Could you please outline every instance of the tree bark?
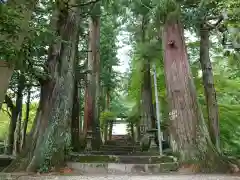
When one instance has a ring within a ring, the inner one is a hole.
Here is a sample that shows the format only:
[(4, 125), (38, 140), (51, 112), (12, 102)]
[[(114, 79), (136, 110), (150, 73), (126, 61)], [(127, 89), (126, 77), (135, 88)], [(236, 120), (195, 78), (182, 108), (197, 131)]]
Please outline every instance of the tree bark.
[(23, 97), (23, 93), (25, 86), (25, 78), (23, 74), (19, 74), (18, 85), (17, 95), (16, 102), (16, 109), (15, 113), (16, 113), (15, 117), (17, 118), (17, 125), (15, 129), (14, 136), (14, 155), (18, 154), (20, 151), (21, 132), (22, 114)]
[(144, 124), (148, 125), (147, 126), (147, 129), (155, 128), (156, 126), (154, 118), (153, 106), (152, 99), (152, 88), (150, 68), (150, 63), (148, 60), (147, 62), (144, 66), (143, 79), (142, 96), (142, 100), (143, 112), (144, 118), (143, 116)]
[(71, 135), (70, 128), (70, 123), (72, 108), (75, 63), (76, 47), (80, 17), (79, 12), (79, 7), (73, 6), (76, 4), (76, 0), (68, 0), (68, 6), (59, 6), (62, 4), (56, 3), (56, 7), (54, 17), (52, 22), (55, 29), (56, 34), (59, 38), (50, 45), (48, 59), (46, 65), (51, 78), (42, 82), (39, 106), (34, 123), (33, 128), (27, 141), (27, 145), (21, 155), (14, 161), (12, 163), (5, 171), (23, 170), (28, 171), (48, 171), (53, 167), (64, 166), (65, 151), (70, 145), (70, 139)]
[[(16, 154), (20, 149), (19, 144), (20, 136), (19, 131), (21, 127), (21, 118), (22, 114), (21, 115), (22, 109), (23, 93), (25, 80), (23, 74), (19, 75), (18, 83), (18, 87), (16, 97), (16, 105), (14, 105), (14, 104), (10, 97), (6, 95), (5, 97), (5, 101), (7, 105), (11, 110), (11, 118), (9, 126), (8, 139), (8, 145), (6, 149), (6, 153), (8, 154), (12, 154), (14, 149), (14, 154)], [(18, 122), (19, 120), (20, 122)]]
[(71, 128), (72, 134), (72, 143), (73, 151), (77, 152), (78, 151), (80, 146), (79, 145), (80, 142), (79, 137), (79, 121), (80, 109), (80, 105), (78, 93), (78, 80), (76, 79), (75, 78), (74, 87), (73, 103), (72, 116)]
[[(84, 130), (82, 131), (84, 131), (84, 135), (86, 135), (87, 131), (87, 130), (91, 129), (91, 128), (90, 124), (91, 126), (92, 112), (92, 97), (90, 95), (90, 83), (89, 76), (91, 75), (87, 75), (88, 82), (87, 83), (85, 89), (85, 95), (84, 116), (84, 122), (83, 126)], [(89, 63), (88, 66), (88, 68), (90, 71), (89, 67)]]
[(29, 86), (27, 90), (27, 99), (26, 106), (25, 119), (23, 123), (22, 129), (22, 133), (21, 138), (22, 136), (21, 143), (21, 151), (24, 148), (26, 139), (27, 126), (28, 126), (30, 112), (31, 98), (31, 87)]
[[(110, 136), (112, 135), (109, 133), (112, 133), (112, 126), (113, 126), (111, 122), (108, 120), (106, 121), (105, 122), (104, 136), (105, 140), (106, 143), (107, 139), (111, 139)], [(106, 97), (105, 101), (106, 103), (105, 102), (106, 106), (106, 111), (110, 112), (110, 90), (108, 87), (106, 90), (106, 94), (105, 98)]]
[[(29, 24), (32, 14), (33, 10), (35, 9), (36, 5), (38, 2), (38, 0), (20, 0), (16, 1), (12, 0), (7, 1), (7, 7), (10, 8), (17, 10), (23, 18), (18, 20), (22, 22), (20, 22), (20, 33), (16, 34), (16, 35), (2, 34), (1, 33), (0, 40), (5, 41), (11, 43), (17, 51), (20, 50), (25, 37), (26, 36), (28, 32)], [(0, 62), (0, 110), (6, 93), (15, 67), (14, 63), (10, 62)], [(15, 61), (12, 58), (11, 61)]]
[(16, 114), (17, 116), (16, 110), (17, 112), (16, 107), (10, 97), (6, 95), (5, 97), (5, 101), (9, 109), (10, 107), (11, 111), (11, 116), (12, 114), (10, 121), (8, 134), (7, 143), (6, 153), (8, 154), (12, 154), (13, 152), (14, 137), (14, 133), (16, 128), (17, 123), (17, 119)]
[(214, 81), (212, 69), (212, 65), (210, 60), (209, 51), (210, 47), (209, 46), (210, 42), (209, 38), (209, 34), (210, 32), (208, 28), (203, 25), (201, 26), (204, 26), (200, 28), (200, 60), (202, 71), (202, 76), (205, 93), (207, 107), (208, 119), (208, 127), (211, 139), (213, 143), (219, 151), (220, 149), (220, 144), (219, 125), (218, 106), (215, 87), (214, 86)]
[(163, 33), (164, 64), (167, 92), (170, 109), (170, 118), (171, 124), (170, 126), (171, 140), (173, 151), (179, 153), (180, 158), (180, 162), (187, 163), (195, 162), (200, 163), (201, 171), (217, 171), (224, 163), (211, 143), (209, 135), (197, 98), (196, 90), (194, 85), (187, 57), (186, 45), (185, 44), (182, 24), (174, 15), (165, 22)]
[(113, 121), (111, 119), (109, 122), (109, 128), (108, 137), (109, 135), (108, 139), (111, 140), (112, 140), (112, 135), (113, 125)]
[[(99, 113), (99, 107), (100, 85), (100, 56), (99, 52), (100, 32), (100, 16), (93, 16), (89, 18), (89, 42), (88, 63), (88, 68), (91, 72), (92, 73), (88, 75), (87, 94), (87, 102), (85, 102), (87, 106), (86, 109), (87, 111), (85, 115), (86, 119), (85, 122), (87, 122), (87, 128), (92, 130), (93, 132), (93, 149), (99, 149), (101, 144), (101, 134), (100, 130)], [(99, 8), (98, 11), (100, 11), (100, 4), (95, 5)]]
[[(151, 68), (149, 59), (146, 58), (148, 57), (144, 57), (143, 61), (143, 66), (142, 73), (143, 71), (142, 88), (142, 122), (145, 127), (144, 130), (145, 133), (145, 130), (150, 129), (155, 127), (153, 110), (152, 95), (152, 89), (151, 76), (150, 72)], [(142, 43), (145, 43), (146, 37), (146, 26), (148, 22), (148, 18), (145, 16), (143, 16), (142, 21), (142, 40), (141, 38)]]

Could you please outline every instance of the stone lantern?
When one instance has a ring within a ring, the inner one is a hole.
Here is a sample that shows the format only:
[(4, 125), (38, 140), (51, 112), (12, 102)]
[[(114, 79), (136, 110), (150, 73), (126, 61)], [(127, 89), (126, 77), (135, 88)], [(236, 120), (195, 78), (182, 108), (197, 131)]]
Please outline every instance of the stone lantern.
[(92, 143), (93, 135), (92, 130), (88, 130), (87, 133), (86, 140), (86, 144), (85, 151), (91, 151), (92, 149)]

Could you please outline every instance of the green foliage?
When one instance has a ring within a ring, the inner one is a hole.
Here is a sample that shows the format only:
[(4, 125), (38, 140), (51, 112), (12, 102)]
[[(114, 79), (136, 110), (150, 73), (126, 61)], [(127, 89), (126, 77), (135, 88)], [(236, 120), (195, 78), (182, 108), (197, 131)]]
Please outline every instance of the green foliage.
[[(0, 113), (0, 141), (2, 141), (6, 140), (8, 133), (8, 129), (10, 121), (10, 118), (9, 113), (11, 116), (11, 114), (9, 111), (8, 113), (5, 105), (4, 105)], [(38, 105), (38, 103), (33, 103), (30, 105), (29, 120), (27, 129), (27, 133), (30, 132), (33, 122), (33, 121), (35, 117)], [(26, 113), (26, 104), (23, 104), (23, 113), (22, 120), (23, 118), (22, 124), (25, 119), (26, 117), (25, 111)]]
[(0, 141), (4, 141), (7, 137), (8, 129), (10, 120), (8, 114), (5, 112), (2, 111), (6, 109), (4, 106), (0, 114)]
[(101, 124), (104, 124), (108, 122), (109, 121), (113, 121), (116, 117), (116, 116), (113, 112), (109, 111), (103, 111), (105, 112), (101, 112), (100, 116), (100, 120)]
[(21, 20), (22, 18), (18, 10), (16, 9), (14, 9), (6, 5), (2, 5), (1, 3), (0, 10), (0, 23), (1, 21), (0, 30), (0, 35), (1, 33), (0, 42), (0, 52), (4, 52), (5, 53), (1, 53), (0, 60), (8, 61), (14, 59), (16, 55), (16, 51), (17, 53), (19, 50), (18, 46), (17, 48), (15, 42), (13, 42), (11, 38), (6, 38), (9, 37), (17, 37), (19, 32), (21, 31), (21, 27), (20, 29), (21, 24)]
[(109, 111), (103, 111), (105, 112), (101, 112), (100, 117), (100, 126), (103, 132), (105, 129), (105, 125), (107, 125), (110, 121), (114, 121), (116, 118), (116, 116), (113, 112)]

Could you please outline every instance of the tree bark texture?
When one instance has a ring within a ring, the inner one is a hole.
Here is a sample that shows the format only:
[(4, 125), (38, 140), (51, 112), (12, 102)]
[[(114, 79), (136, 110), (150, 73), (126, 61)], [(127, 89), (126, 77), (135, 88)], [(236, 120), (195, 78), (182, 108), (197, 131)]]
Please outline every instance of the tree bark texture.
[(27, 99), (26, 106), (25, 119), (23, 123), (22, 129), (21, 142), (21, 151), (24, 148), (26, 139), (27, 126), (28, 126), (30, 112), (31, 98), (31, 87), (28, 87), (27, 92)]
[(110, 123), (107, 125), (109, 125), (108, 138), (110, 140), (112, 140), (112, 136), (113, 126), (113, 121), (112, 120), (108, 122)]
[(152, 86), (150, 69), (150, 63), (148, 60), (147, 62), (144, 66), (143, 73), (143, 77), (142, 94), (142, 98), (143, 114), (144, 118), (143, 116), (144, 124), (148, 125), (147, 126), (147, 129), (155, 128), (156, 127), (154, 117), (153, 107), (152, 98)]
[(11, 112), (11, 116), (12, 114), (10, 121), (8, 133), (7, 144), (6, 153), (8, 154), (12, 154), (13, 152), (14, 137), (14, 133), (16, 128), (17, 122), (17, 118), (16, 107), (13, 102), (11, 98), (10, 97), (6, 95), (5, 98), (5, 103), (6, 103), (8, 108), (10, 108)]
[[(19, 0), (17, 1), (13, 0), (9, 0), (7, 3), (7, 7), (15, 9), (18, 11), (23, 18), (19, 19), (20, 23), (19, 22), (20, 28), (20, 33), (16, 34), (17, 36), (18, 37), (12, 35), (6, 34), (1, 34), (0, 39), (0, 40), (8, 42), (12, 44), (17, 51), (20, 50), (25, 37), (28, 33), (29, 23), (31, 19), (32, 13), (34, 10), (38, 2), (38, 0)], [(6, 93), (15, 67), (14, 62), (16, 60), (12, 59), (13, 62), (0, 62), (0, 110)]]
[(209, 53), (210, 45), (209, 34), (210, 32), (208, 28), (203, 25), (204, 26), (200, 28), (200, 60), (202, 71), (202, 76), (205, 93), (207, 109), (208, 119), (208, 127), (210, 135), (211, 140), (218, 150), (220, 149), (220, 140), (219, 125), (218, 106), (215, 87), (214, 86), (214, 79), (212, 69), (212, 65), (210, 59)]
[(20, 146), (21, 136), (21, 130), (22, 118), (22, 114), (23, 96), (23, 92), (25, 88), (25, 78), (23, 73), (19, 74), (18, 85), (17, 93), (16, 104), (16, 113), (15, 117), (17, 118), (17, 125), (14, 134), (14, 153), (15, 155), (19, 153), (21, 148)]
[[(173, 18), (166, 21), (163, 32), (164, 60), (164, 65), (166, 82), (168, 99), (170, 108), (170, 119), (171, 123), (170, 128), (171, 136), (171, 140), (173, 151), (178, 152), (180, 156), (180, 161), (185, 162), (195, 160), (199, 160), (203, 159), (206, 160), (206, 155), (209, 149), (209, 147), (207, 139), (209, 138), (207, 129), (203, 119), (202, 113), (197, 101), (197, 97), (195, 87), (193, 83), (192, 77), (187, 56), (185, 41), (183, 32), (183, 28), (179, 20)], [(213, 153), (213, 157), (211, 159), (215, 157)]]
[[(19, 144), (20, 136), (19, 131), (21, 127), (21, 117), (22, 106), (23, 96), (23, 92), (25, 85), (25, 80), (23, 74), (19, 75), (17, 91), (16, 96), (16, 104), (13, 103), (12, 99), (8, 96), (6, 95), (5, 97), (5, 101), (9, 109), (10, 107), (11, 111), (11, 117), (9, 127), (8, 138), (8, 142), (7, 151), (6, 149), (7, 154), (12, 154), (14, 149), (15, 154), (14, 152), (15, 155), (17, 150), (18, 153), (20, 149), (18, 142)], [(18, 122), (19, 120), (20, 122)]]
[(79, 137), (79, 130), (80, 122), (79, 124), (80, 109), (80, 105), (78, 93), (78, 80), (76, 79), (75, 78), (74, 87), (73, 103), (72, 116), (71, 128), (72, 134), (72, 143), (73, 151), (78, 151), (80, 146), (79, 145), (80, 142)]
[[(151, 74), (150, 72), (151, 68), (149, 59), (146, 58), (148, 57), (144, 57), (143, 61), (142, 74), (143, 72), (142, 85), (141, 95), (142, 97), (142, 115), (141, 121), (143, 126), (144, 125), (145, 126), (142, 133), (143, 133), (148, 129), (155, 127), (153, 110), (152, 95), (152, 87)], [(148, 22), (148, 18), (145, 16), (143, 16), (142, 19), (142, 32), (141, 30), (142, 35), (141, 42), (144, 43), (145, 43), (146, 39), (146, 30)]]
[(100, 30), (100, 17), (96, 16), (98, 17), (90, 17), (89, 20), (89, 42), (88, 63), (88, 68), (91, 72), (91, 74), (88, 74), (88, 81), (86, 95), (87, 93), (87, 102), (85, 102), (87, 106), (86, 108), (87, 110), (86, 114), (84, 115), (86, 118), (85, 122), (88, 124), (86, 125), (88, 129), (93, 131), (93, 143), (94, 149), (99, 149), (101, 142), (100, 122), (99, 121), (99, 107), (100, 85), (100, 56), (99, 52)]
[(66, 6), (59, 6), (62, 5), (57, 2), (52, 21), (56, 36), (61, 37), (50, 45), (48, 58), (46, 65), (51, 78), (42, 82), (39, 106), (29, 138), (27, 140), (26, 147), (22, 153), (5, 171), (23, 170), (28, 171), (49, 171), (51, 167), (64, 166), (65, 154), (66, 146), (70, 146), (71, 140), (70, 142), (71, 134), (70, 129), (71, 119), (74, 82), (76, 47), (80, 17), (79, 11), (79, 7), (74, 6), (76, 4), (76, 0), (70, 0), (68, 3), (68, 7), (73, 6), (71, 9)]

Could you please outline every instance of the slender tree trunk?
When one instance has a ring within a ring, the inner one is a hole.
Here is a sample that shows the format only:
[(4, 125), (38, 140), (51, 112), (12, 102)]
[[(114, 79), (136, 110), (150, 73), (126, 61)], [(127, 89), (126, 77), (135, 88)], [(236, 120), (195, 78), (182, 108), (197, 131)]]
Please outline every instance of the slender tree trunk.
[(135, 137), (134, 128), (134, 124), (132, 123), (130, 123), (130, 127), (131, 135), (132, 140), (135, 141)]
[(154, 128), (156, 127), (154, 117), (153, 107), (152, 98), (152, 87), (151, 78), (150, 67), (150, 63), (148, 60), (147, 62), (144, 66), (143, 79), (142, 98), (143, 111), (144, 115), (144, 124), (146, 124), (148, 129)]
[[(0, 41), (5, 41), (13, 44), (15, 46), (12, 48), (16, 48), (16, 50), (20, 50), (25, 37), (27, 35), (28, 31), (29, 24), (32, 14), (33, 10), (35, 9), (36, 5), (38, 2), (38, 0), (18, 0), (20, 1), (9, 0), (7, 3), (7, 7), (10, 8), (14, 9), (20, 13), (20, 16), (24, 17), (18, 20), (20, 21), (20, 33), (16, 34), (16, 36), (13, 35), (9, 36), (9, 34), (1, 34), (0, 39)], [(0, 109), (1, 109), (3, 101), (9, 85), (9, 83), (15, 67), (14, 68), (15, 65), (9, 62), (0, 62)]]
[(210, 60), (209, 51), (210, 47), (209, 46), (210, 43), (209, 38), (209, 34), (210, 32), (208, 28), (201, 27), (200, 32), (200, 61), (203, 74), (202, 79), (203, 77), (203, 82), (205, 93), (207, 107), (208, 115), (208, 127), (210, 135), (212, 141), (215, 145), (218, 150), (220, 150), (220, 144), (219, 127), (218, 106), (215, 87), (214, 86), (214, 81), (211, 62)]
[(78, 151), (79, 149), (79, 141), (80, 143), (79, 136), (79, 121), (80, 105), (78, 93), (78, 81), (79, 80), (75, 79), (73, 100), (72, 118), (71, 126), (72, 134), (72, 146), (74, 151)]
[[(47, 63), (46, 65), (51, 76), (51, 78), (47, 80), (43, 80), (41, 83), (41, 95), (38, 109), (32, 130), (26, 144), (27, 144), (26, 148), (23, 152), (5, 171), (23, 170), (28, 171), (47, 171), (54, 167), (64, 166), (65, 155), (65, 151), (68, 146), (70, 146), (70, 136), (71, 138), (70, 121), (73, 101), (74, 78), (76, 47), (80, 17), (79, 12), (79, 7), (75, 6), (77, 0), (68, 0), (68, 6), (60, 7), (57, 3), (53, 21), (51, 22), (55, 28), (56, 35), (61, 38), (60, 39), (52, 43), (49, 49), (49, 53)], [(73, 7), (69, 9), (66, 7)]]
[(109, 134), (109, 140), (112, 140), (112, 135), (113, 125), (113, 121), (111, 121), (113, 120), (109, 121), (109, 131), (108, 136)]
[(180, 162), (188, 162), (188, 163), (196, 161), (201, 164), (201, 171), (208, 171), (217, 170), (223, 163), (217, 152), (215, 150), (210, 140), (209, 134), (206, 127), (201, 110), (197, 101), (197, 96), (188, 61), (186, 47), (184, 39), (183, 28), (179, 20), (176, 17), (173, 16), (165, 22), (163, 33), (164, 61), (165, 74), (168, 98), (170, 108), (171, 134), (172, 139), (171, 140), (173, 150), (179, 153), (180, 157)]
[[(105, 121), (104, 132), (104, 138), (105, 142), (109, 139), (110, 135), (109, 133), (108, 135), (109, 130), (110, 126), (109, 128), (110, 122), (109, 121)], [(108, 89), (106, 90), (106, 94), (105, 98), (106, 96), (105, 100), (106, 104), (105, 102), (106, 106), (105, 104), (106, 110), (106, 111), (110, 111), (110, 93)]]
[[(86, 135), (87, 130), (91, 129), (91, 128), (90, 124), (91, 126), (92, 112), (92, 97), (88, 94), (90, 94), (90, 79), (89, 81), (90, 75), (87, 75), (88, 78), (87, 83), (85, 89), (85, 95), (84, 116), (84, 134)], [(89, 65), (88, 68), (90, 71)]]
[(7, 105), (11, 110), (11, 116), (12, 114), (10, 121), (8, 134), (7, 143), (6, 153), (8, 154), (12, 154), (13, 150), (14, 138), (14, 134), (16, 127), (17, 123), (17, 119), (16, 115), (17, 115), (16, 111), (16, 107), (9, 96), (6, 95), (5, 97), (5, 101)]
[(105, 144), (108, 139), (108, 129), (109, 123), (107, 122), (105, 122), (103, 132), (104, 142)]
[(22, 132), (21, 138), (22, 136), (21, 143), (21, 150), (23, 149), (25, 145), (26, 137), (27, 128), (29, 120), (30, 109), (31, 101), (31, 87), (29, 86), (27, 90), (27, 99), (26, 106), (25, 119), (23, 123)]
[(23, 73), (19, 74), (18, 86), (16, 102), (16, 113), (15, 117), (17, 118), (17, 125), (15, 129), (14, 136), (14, 153), (15, 155), (19, 153), (20, 151), (21, 132), (22, 114), (23, 96), (23, 91), (25, 87), (25, 78), (23, 74), (21, 74)]
[(82, 134), (83, 130), (83, 122), (84, 124), (83, 119), (84, 121), (83, 117), (83, 113), (84, 113), (82, 109), (82, 107), (84, 107), (82, 103), (84, 102), (84, 99), (82, 93), (83, 88), (81, 87), (83, 87), (81, 82), (79, 83), (81, 84), (80, 87), (78, 89), (79, 99), (80, 103), (79, 106), (80, 110), (79, 119), (79, 126), (80, 136)]
[[(142, 92), (142, 122), (144, 126), (145, 124), (144, 133), (145, 131), (145, 130), (150, 129), (155, 127), (154, 119), (153, 118), (154, 116), (152, 98), (152, 87), (150, 69), (151, 69), (150, 65), (150, 61), (148, 59), (144, 59), (143, 71), (143, 75)], [(141, 38), (142, 43), (144, 43), (146, 38), (146, 26), (148, 22), (148, 18), (144, 16), (143, 15), (142, 24), (142, 40)]]

